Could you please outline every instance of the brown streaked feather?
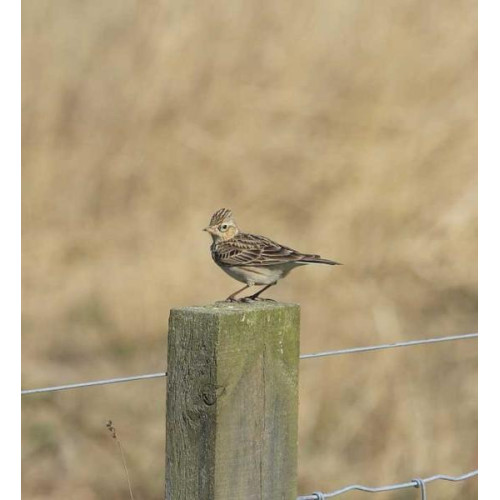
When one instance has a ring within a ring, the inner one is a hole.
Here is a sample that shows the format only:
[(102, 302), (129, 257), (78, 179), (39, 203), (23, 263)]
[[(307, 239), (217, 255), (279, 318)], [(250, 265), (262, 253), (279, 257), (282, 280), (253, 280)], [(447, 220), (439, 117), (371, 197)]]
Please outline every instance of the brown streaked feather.
[(303, 254), (293, 249), (277, 243), (265, 237), (257, 235), (240, 233), (229, 240), (217, 242), (212, 245), (212, 256), (216, 263), (225, 266), (244, 266), (248, 265), (257, 266), (270, 266), (294, 262), (336, 264), (335, 262), (323, 259), (319, 255), (307, 254)]
[(219, 224), (228, 220), (232, 219), (232, 214), (231, 210), (225, 208), (221, 208), (213, 214), (210, 222), (210, 226), (218, 225)]

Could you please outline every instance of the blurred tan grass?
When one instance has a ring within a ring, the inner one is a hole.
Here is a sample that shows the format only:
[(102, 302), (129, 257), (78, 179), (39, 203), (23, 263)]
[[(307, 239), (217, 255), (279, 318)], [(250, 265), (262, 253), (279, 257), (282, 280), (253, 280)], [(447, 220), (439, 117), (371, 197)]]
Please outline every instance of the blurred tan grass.
[[(302, 352), (477, 331), (476, 4), (470, 0), (378, 0), (242, 2), (23, 0), (23, 12), (23, 248), (22, 276), (23, 326), (23, 387), (30, 387), (163, 370), (165, 363), (166, 329), (169, 307), (214, 301), (228, 295), (237, 285), (211, 263), (204, 227), (214, 209), (231, 207), (242, 227), (295, 247), (344, 262), (342, 269), (307, 268), (295, 272), (271, 292), (275, 299), (302, 303)], [(300, 451), (300, 491), (329, 490), (353, 482), (379, 484), (438, 473), (461, 473), (476, 466), (476, 344), (466, 343), (304, 362), (301, 366)], [(128, 494), (122, 471), (109, 452), (102, 424), (109, 418), (119, 421), (137, 499), (161, 498), (163, 487), (164, 412), (163, 382), (152, 381), (23, 399), (23, 489), (26, 499), (121, 499)], [(475, 481), (457, 485), (432, 486), (439, 498), (476, 498)], [(414, 498), (410, 492), (384, 498)]]

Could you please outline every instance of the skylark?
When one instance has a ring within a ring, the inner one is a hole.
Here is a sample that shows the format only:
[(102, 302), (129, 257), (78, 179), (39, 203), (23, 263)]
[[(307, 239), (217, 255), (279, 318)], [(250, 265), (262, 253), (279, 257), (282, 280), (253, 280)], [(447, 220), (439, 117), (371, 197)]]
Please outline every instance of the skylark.
[[(240, 232), (230, 210), (223, 208), (213, 214), (209, 226), (203, 229), (212, 235), (211, 255), (216, 264), (229, 275), (239, 281), (245, 283), (244, 287), (231, 294), (225, 301), (245, 301), (262, 300), (259, 295), (289, 273), (293, 268), (312, 263), (318, 263), (332, 265), (339, 265), (340, 263), (325, 259), (316, 254), (304, 254), (262, 236)], [(266, 285), (255, 294), (236, 300), (236, 295), (253, 285)]]

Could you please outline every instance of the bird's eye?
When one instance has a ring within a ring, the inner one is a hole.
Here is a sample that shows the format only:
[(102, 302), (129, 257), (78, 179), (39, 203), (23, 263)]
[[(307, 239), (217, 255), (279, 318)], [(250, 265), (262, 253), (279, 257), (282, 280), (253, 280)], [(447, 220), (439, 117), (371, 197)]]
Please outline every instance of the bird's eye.
[(228, 228), (228, 224), (223, 224), (219, 227), (220, 231), (225, 232)]

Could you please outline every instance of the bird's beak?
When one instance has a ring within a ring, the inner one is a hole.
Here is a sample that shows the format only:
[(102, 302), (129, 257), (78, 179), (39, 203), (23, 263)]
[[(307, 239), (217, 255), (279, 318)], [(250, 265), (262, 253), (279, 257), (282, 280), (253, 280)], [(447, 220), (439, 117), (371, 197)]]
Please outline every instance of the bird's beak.
[(203, 231), (205, 231), (211, 233), (212, 233), (211, 228), (212, 227), (208, 226), (204, 228), (203, 227)]

